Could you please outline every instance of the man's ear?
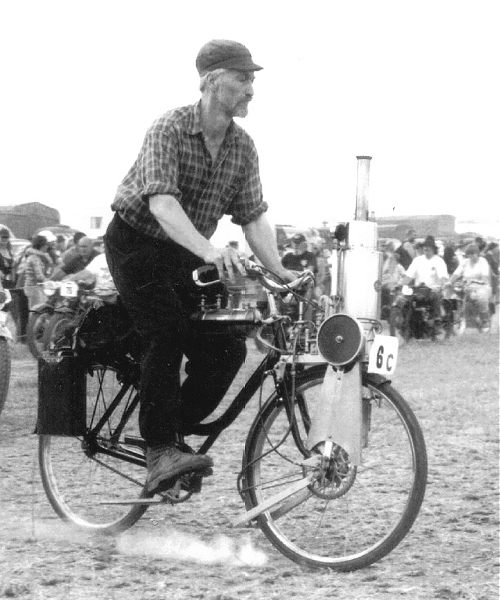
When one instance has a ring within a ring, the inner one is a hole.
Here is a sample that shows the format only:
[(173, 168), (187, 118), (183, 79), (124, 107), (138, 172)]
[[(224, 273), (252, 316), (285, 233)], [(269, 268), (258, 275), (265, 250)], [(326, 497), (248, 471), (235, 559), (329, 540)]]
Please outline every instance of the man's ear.
[(219, 79), (222, 73), (215, 71), (213, 72), (208, 73), (207, 77), (207, 81), (209, 88), (209, 89), (213, 91), (217, 89)]

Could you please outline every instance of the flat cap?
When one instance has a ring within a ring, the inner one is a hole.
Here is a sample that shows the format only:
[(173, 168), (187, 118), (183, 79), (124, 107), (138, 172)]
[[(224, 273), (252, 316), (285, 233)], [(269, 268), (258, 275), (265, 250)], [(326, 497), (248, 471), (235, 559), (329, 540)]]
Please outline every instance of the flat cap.
[(249, 51), (243, 44), (229, 40), (211, 40), (204, 45), (200, 50), (196, 59), (196, 67), (200, 75), (204, 75), (208, 72), (221, 68), (226, 69), (233, 69), (243, 71), (254, 71), (261, 70), (262, 67), (254, 63), (251, 55)]

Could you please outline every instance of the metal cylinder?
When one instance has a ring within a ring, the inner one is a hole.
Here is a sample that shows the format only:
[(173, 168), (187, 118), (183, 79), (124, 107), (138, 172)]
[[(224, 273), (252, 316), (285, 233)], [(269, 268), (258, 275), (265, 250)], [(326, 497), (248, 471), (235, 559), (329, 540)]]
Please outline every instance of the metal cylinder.
[(378, 320), (380, 312), (380, 301), (382, 254), (374, 249), (360, 246), (344, 251), (341, 286), (342, 288), (340, 292), (344, 301), (344, 311), (353, 317)]
[(377, 224), (371, 221), (366, 221), (359, 220), (348, 222), (346, 226), (347, 232), (346, 237), (347, 247), (350, 249), (358, 248), (362, 247), (375, 250), (377, 246), (378, 237)]
[(356, 202), (355, 220), (367, 221), (369, 217), (368, 198), (369, 180), (370, 162), (372, 157), (368, 156), (357, 156), (358, 163), (357, 168), (357, 179)]

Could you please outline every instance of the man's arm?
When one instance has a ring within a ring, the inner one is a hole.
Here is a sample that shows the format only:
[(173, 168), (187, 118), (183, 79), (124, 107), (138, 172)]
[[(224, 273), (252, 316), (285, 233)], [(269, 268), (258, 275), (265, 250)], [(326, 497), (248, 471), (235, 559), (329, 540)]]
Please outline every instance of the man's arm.
[(252, 251), (264, 266), (275, 272), (279, 276), (287, 281), (293, 281), (297, 276), (282, 266), (280, 257), (278, 253), (275, 237), (272, 229), (264, 213), (259, 216), (259, 217), (242, 228), (246, 239)]
[(224, 266), (232, 279), (235, 266), (242, 274), (244, 270), (240, 264), (238, 253), (232, 248), (216, 248), (203, 236), (197, 231), (176, 198), (172, 196), (159, 194), (150, 197), (149, 204), (150, 211), (171, 239), (205, 261), (208, 264), (216, 264), (220, 277), (224, 277)]
[(92, 287), (96, 282), (96, 277), (94, 273), (89, 270), (85, 268), (84, 269), (72, 274), (66, 275), (65, 279), (68, 280), (85, 283), (84, 284)]
[(416, 277), (417, 271), (417, 266), (416, 259), (413, 259), (413, 260), (406, 271), (402, 279), (402, 283), (406, 285), (407, 285)]
[(59, 281), (66, 277), (67, 275), (66, 271), (63, 269), (64, 265), (58, 265), (60, 266), (56, 266), (54, 271), (50, 278), (51, 280), (55, 281)]

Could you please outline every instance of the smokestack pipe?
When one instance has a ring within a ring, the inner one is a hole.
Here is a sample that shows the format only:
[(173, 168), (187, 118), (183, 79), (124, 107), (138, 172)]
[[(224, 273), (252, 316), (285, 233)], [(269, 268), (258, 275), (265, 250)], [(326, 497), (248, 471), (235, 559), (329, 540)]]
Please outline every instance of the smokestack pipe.
[(373, 157), (367, 156), (357, 156), (358, 165), (357, 166), (357, 178), (356, 201), (355, 220), (360, 220), (365, 221), (369, 220), (369, 211), (368, 198), (369, 180), (370, 162)]

